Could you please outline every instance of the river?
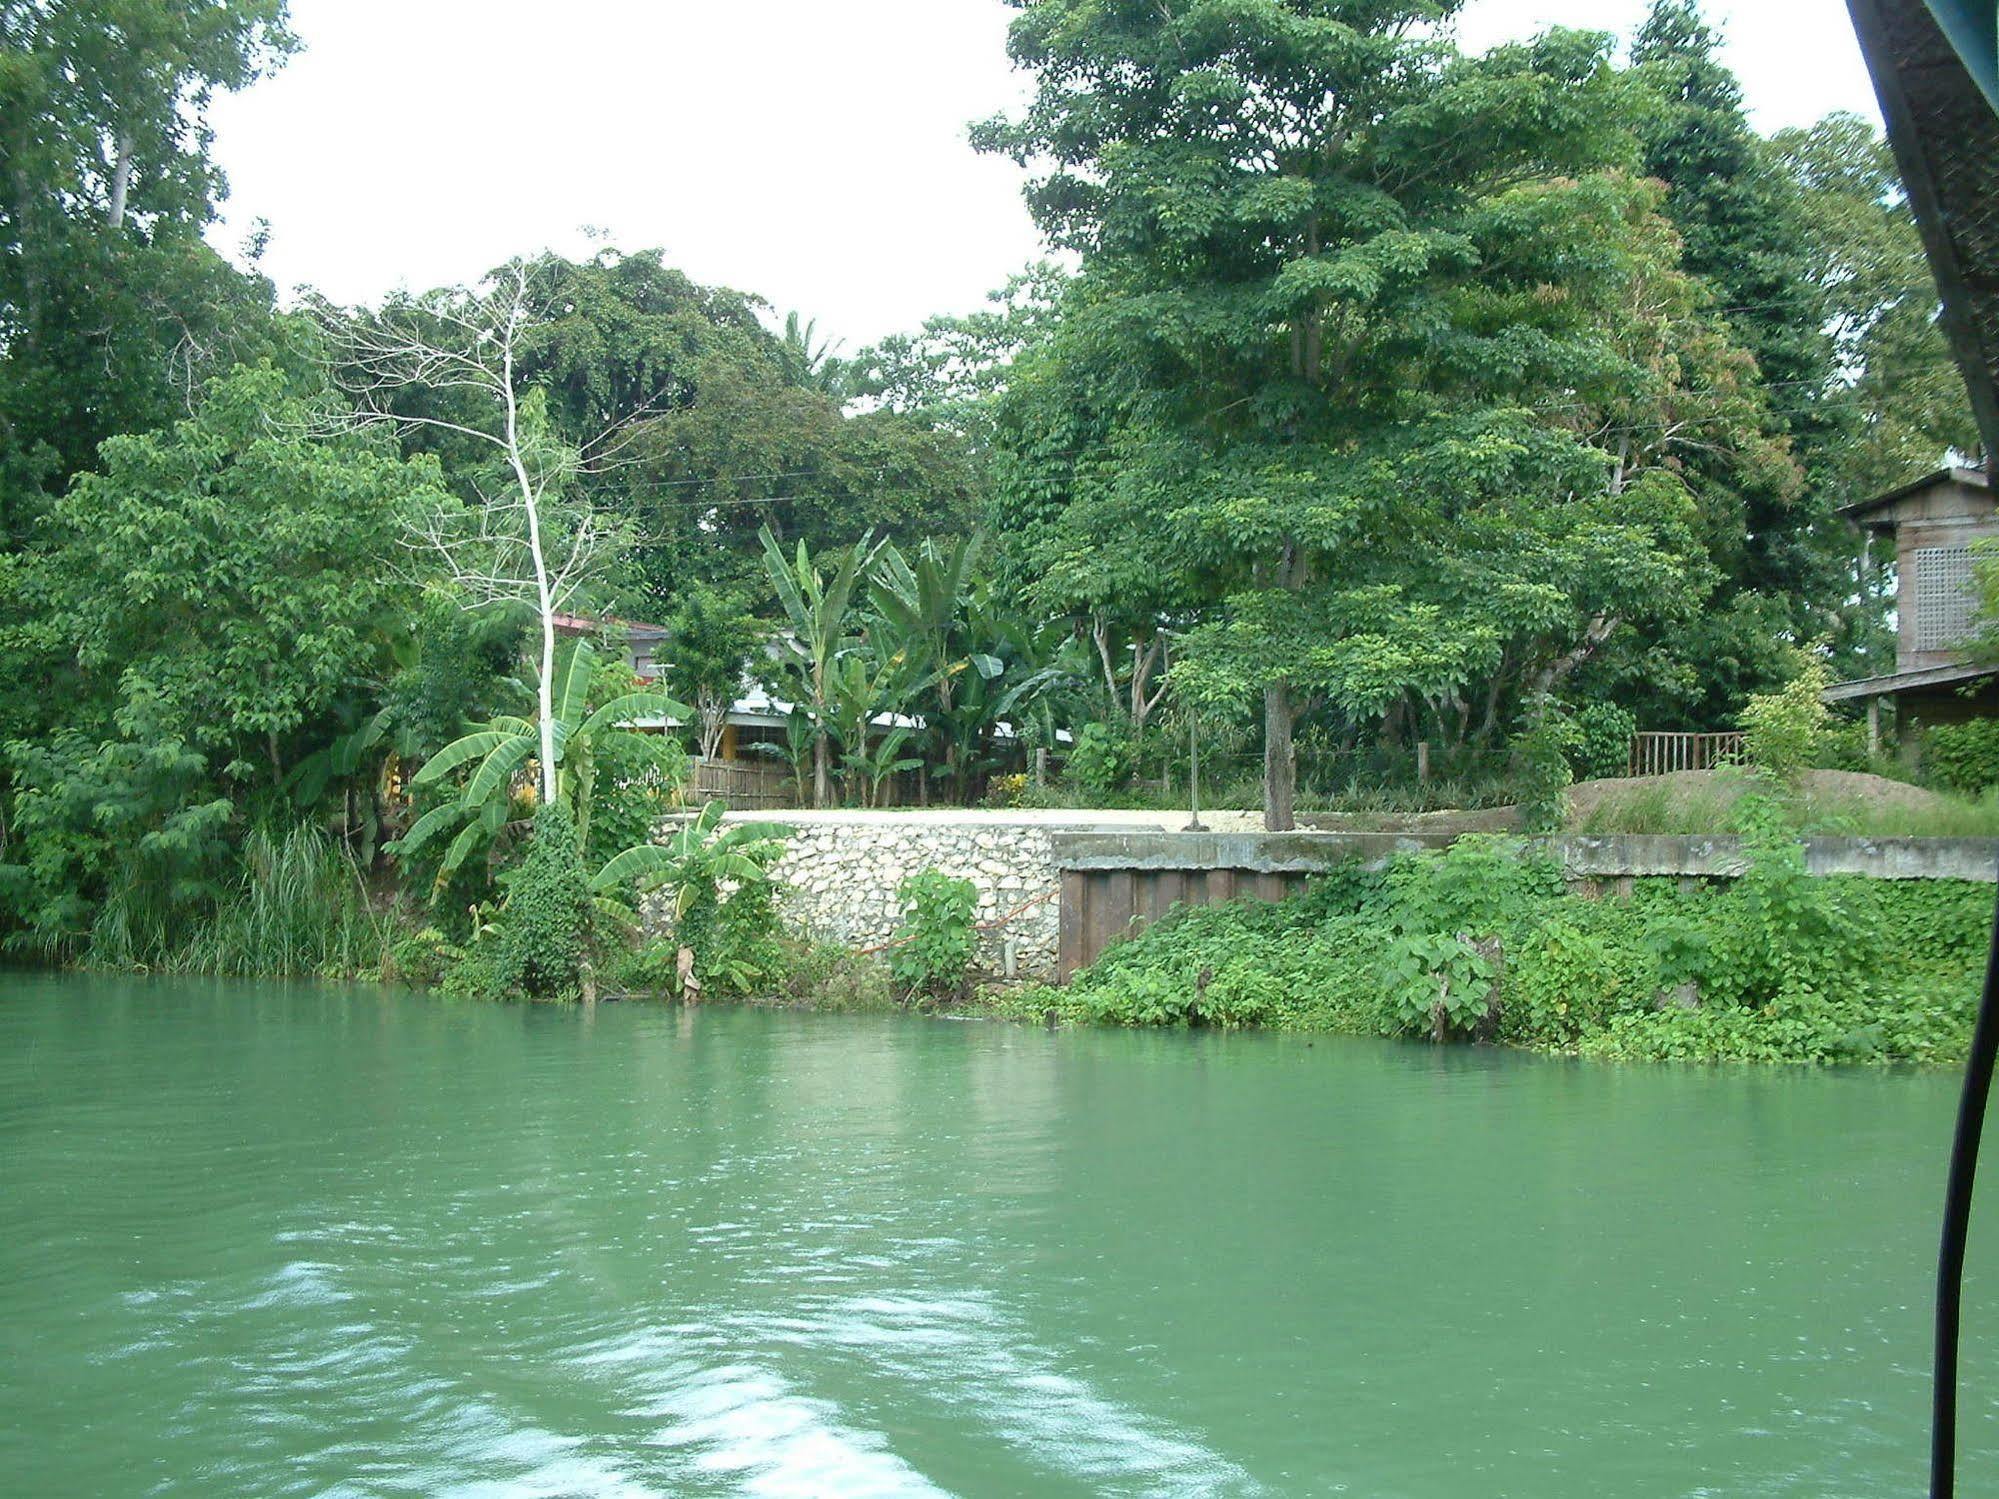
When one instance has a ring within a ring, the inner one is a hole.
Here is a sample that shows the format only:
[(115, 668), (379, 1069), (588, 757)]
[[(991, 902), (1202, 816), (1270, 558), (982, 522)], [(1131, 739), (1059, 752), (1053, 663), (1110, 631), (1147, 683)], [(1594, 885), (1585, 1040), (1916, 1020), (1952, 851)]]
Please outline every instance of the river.
[[(1931, 1256), (1955, 1079), (1941, 1074), (1616, 1068), (1507, 1053), (1291, 1037), (1043, 1031), (992, 1024), (615, 1005), (590, 1010), (472, 1005), (375, 989), (0, 975), (0, 1489), (26, 1495), (1353, 1495), (1357, 1497), (1919, 1495), (1924, 1461)], [(1968, 1298), (1965, 1494), (1999, 1491), (1999, 1173), (1975, 1227)]]

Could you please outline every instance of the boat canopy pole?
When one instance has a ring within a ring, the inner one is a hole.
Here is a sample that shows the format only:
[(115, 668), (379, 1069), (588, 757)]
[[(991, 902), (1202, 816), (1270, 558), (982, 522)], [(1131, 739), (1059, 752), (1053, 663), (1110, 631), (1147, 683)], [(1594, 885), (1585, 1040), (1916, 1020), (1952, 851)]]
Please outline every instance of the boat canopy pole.
[(1995, 908), (1995, 920), (1986, 977), (1968, 1058), (1950, 1157), (1937, 1275), (1930, 1499), (1953, 1499), (1955, 1480), (1959, 1330), (1964, 1260), (1982, 1129), (1999, 1045), (1999, 908)]

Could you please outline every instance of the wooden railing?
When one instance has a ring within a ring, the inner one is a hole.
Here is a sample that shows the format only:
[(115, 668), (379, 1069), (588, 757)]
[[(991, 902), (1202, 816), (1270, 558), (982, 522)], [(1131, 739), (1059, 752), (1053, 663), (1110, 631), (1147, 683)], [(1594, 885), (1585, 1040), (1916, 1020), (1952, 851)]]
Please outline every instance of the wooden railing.
[(697, 803), (719, 797), (733, 809), (788, 808), (796, 805), (795, 786), (790, 772), (784, 766), (751, 762), (696, 759), (693, 765), (684, 795), (687, 801)]
[(1626, 773), (1631, 777), (1658, 775), (1679, 771), (1706, 771), (1721, 765), (1739, 763), (1744, 759), (1744, 735), (1738, 731), (1702, 733), (1682, 732), (1642, 732), (1633, 734)]

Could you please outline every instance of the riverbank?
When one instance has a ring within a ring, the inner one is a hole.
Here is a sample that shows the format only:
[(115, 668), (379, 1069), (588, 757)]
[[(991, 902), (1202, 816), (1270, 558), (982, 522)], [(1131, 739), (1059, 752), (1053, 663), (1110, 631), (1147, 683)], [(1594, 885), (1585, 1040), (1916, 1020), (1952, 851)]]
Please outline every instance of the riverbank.
[[(1572, 888), (1556, 861), (1517, 839), (1467, 838), (1445, 852), (1404, 855), (1372, 869), (1358, 862), (1328, 870), (1292, 899), (1179, 908), (1109, 948), (1065, 985), (988, 983), (949, 1007), (955, 1013), (1048, 1025), (1242, 1029), (1481, 1042), (1615, 1060), (1952, 1063), (1967, 1044), (1991, 922), (1991, 885), (1961, 879), (1888, 880), (1808, 873), (1804, 848), (1792, 838), (1750, 841), (1747, 867), (1733, 880), (1632, 879), (1623, 898)], [(830, 959), (813, 959), (840, 983), (787, 985), (788, 1004), (851, 1010), (869, 958)], [(868, 1008), (888, 1002), (878, 976)]]

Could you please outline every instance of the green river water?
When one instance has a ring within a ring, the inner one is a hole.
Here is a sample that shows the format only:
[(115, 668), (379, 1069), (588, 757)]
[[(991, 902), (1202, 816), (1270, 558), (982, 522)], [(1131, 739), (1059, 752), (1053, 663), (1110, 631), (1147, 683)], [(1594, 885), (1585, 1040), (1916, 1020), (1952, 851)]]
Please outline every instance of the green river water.
[[(1613, 1068), (1496, 1052), (1262, 1036), (1046, 1032), (988, 1024), (611, 1005), (585, 1010), (467, 1005), (367, 989), (0, 976), (0, 1492), (27, 1495), (1117, 1495), (1602, 1496), (1918, 1495), (1923, 1489), (1930, 1261), (1955, 1081), (1949, 1075)], [(1999, 1494), (1999, 1251), (1989, 1227), (1972, 1244), (1963, 1494)]]

